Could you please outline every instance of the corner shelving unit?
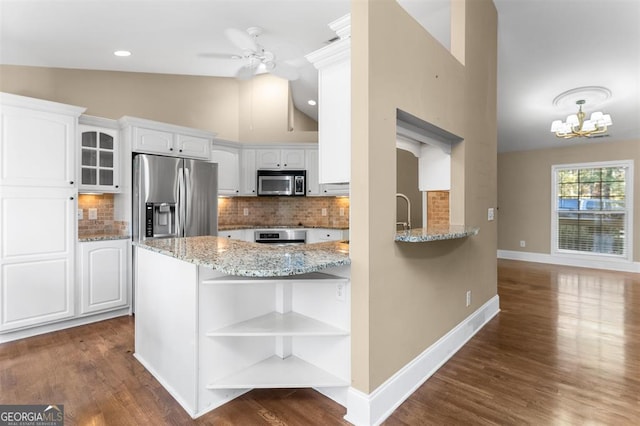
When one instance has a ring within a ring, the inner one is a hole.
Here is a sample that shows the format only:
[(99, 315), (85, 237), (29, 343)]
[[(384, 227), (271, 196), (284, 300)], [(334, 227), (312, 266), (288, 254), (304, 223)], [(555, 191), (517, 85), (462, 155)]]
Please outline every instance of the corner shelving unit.
[(350, 304), (349, 279), (324, 273), (314, 273), (289, 277), (247, 278), (232, 276), (216, 276), (206, 269), (200, 268), (200, 379), (207, 390), (220, 392), (258, 388), (342, 388), (346, 391), (350, 383)]

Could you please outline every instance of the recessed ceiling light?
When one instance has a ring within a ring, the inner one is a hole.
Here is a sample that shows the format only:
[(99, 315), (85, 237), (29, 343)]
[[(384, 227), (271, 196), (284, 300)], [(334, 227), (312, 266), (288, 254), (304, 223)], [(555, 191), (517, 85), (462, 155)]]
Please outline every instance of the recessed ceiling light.
[(308, 100), (308, 104), (312, 106), (314, 106), (318, 103), (314, 100)]
[(127, 57), (131, 55), (131, 53), (130, 51), (122, 50), (113, 51), (115, 56), (123, 57)]

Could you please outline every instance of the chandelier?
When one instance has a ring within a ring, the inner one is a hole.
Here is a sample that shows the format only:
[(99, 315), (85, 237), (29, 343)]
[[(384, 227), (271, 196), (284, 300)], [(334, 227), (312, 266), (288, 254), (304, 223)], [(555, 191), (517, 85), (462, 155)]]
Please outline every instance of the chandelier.
[(576, 100), (579, 110), (577, 114), (573, 114), (568, 116), (565, 122), (558, 120), (552, 122), (550, 131), (554, 133), (558, 138), (568, 139), (576, 137), (590, 137), (605, 133), (608, 126), (612, 125), (611, 115), (600, 112), (593, 112), (588, 120), (585, 120), (586, 115), (581, 108), (586, 102), (584, 99)]

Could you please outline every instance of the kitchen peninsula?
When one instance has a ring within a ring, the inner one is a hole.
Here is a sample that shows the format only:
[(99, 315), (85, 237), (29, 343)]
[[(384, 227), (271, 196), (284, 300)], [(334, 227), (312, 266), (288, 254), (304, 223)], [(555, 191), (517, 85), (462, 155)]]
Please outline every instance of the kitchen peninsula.
[(348, 242), (332, 242), (276, 247), (218, 237), (205, 236), (148, 240), (135, 244), (136, 260), (135, 356), (159, 381), (192, 417), (197, 417), (254, 388), (312, 387), (345, 406), (350, 379), (350, 295)]

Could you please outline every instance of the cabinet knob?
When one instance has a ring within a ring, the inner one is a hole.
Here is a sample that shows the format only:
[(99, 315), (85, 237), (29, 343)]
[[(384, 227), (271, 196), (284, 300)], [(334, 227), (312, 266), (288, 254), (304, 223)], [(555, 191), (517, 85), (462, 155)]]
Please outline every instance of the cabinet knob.
[(118, 187), (119, 189), (119, 185), (115, 185), (116, 190)]
[(74, 183), (74, 181), (70, 181), (70, 184), (73, 185)]
[(277, 167), (280, 167), (280, 164), (277, 164)]
[(237, 193), (239, 193), (239, 190), (234, 191)]
[(68, 199), (73, 200), (74, 200), (74, 197), (72, 196)]
[(183, 152), (182, 148), (181, 150), (180, 148), (179, 152)]
[(284, 167), (287, 167), (287, 164), (285, 162)]
[(328, 237), (330, 237), (330, 234), (325, 235)]
[(169, 148), (170, 151), (173, 151), (173, 148)]

